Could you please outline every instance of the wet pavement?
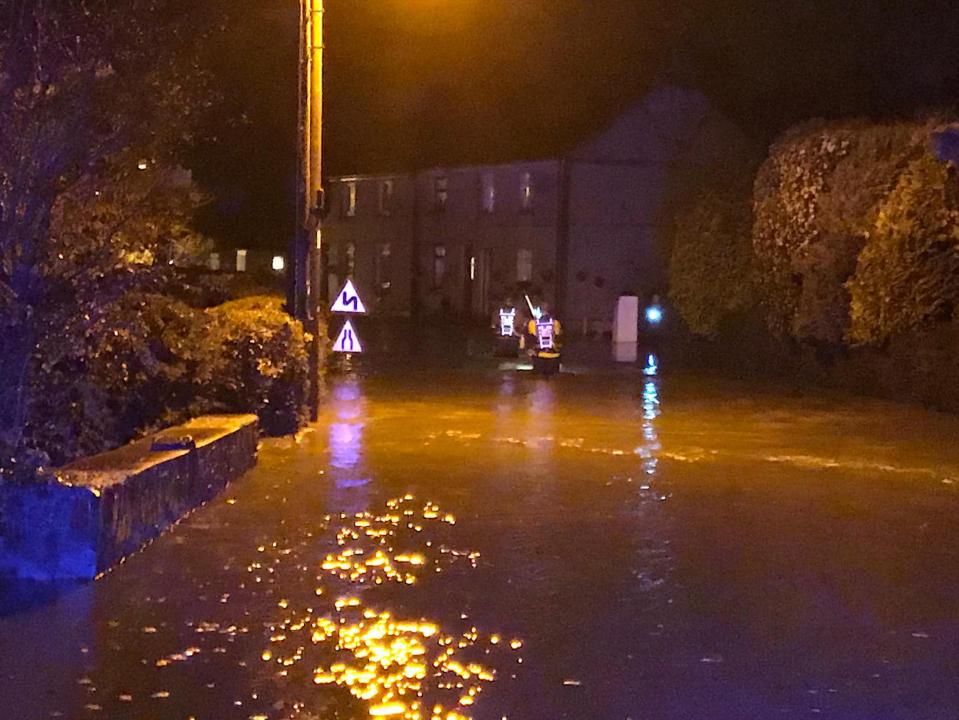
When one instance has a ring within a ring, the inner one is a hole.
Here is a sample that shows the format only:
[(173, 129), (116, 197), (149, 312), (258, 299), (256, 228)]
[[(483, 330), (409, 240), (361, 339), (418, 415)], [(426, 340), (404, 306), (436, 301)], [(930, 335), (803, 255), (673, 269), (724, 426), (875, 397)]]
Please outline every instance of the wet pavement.
[(321, 422), (297, 438), (264, 441), (260, 467), (99, 582), (50, 595), (37, 586), (6, 586), (0, 593), (0, 706), (4, 718), (252, 719), (323, 718), (659, 720), (824, 717), (870, 720), (959, 719), (959, 459), (955, 447), (959, 419), (904, 406), (688, 374), (572, 362), (570, 373), (546, 382), (479, 354), (469, 359), (432, 346), (416, 356), (400, 345), (381, 345), (381, 355), (333, 379)]

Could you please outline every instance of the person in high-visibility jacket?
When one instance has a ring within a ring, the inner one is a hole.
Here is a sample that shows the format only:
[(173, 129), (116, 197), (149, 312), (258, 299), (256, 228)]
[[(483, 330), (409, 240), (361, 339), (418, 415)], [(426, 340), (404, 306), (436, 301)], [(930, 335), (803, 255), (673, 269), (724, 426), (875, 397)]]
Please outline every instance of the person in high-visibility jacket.
[(522, 333), (518, 329), (524, 326), (524, 316), (508, 296), (504, 301), (493, 313), (491, 325), (497, 335), (495, 354), (500, 356), (515, 357), (525, 346), (525, 339)]
[(534, 361), (534, 366), (540, 371), (548, 375), (558, 372), (560, 368), (560, 353), (562, 329), (561, 323), (552, 316), (548, 304), (542, 303), (539, 316), (530, 320), (528, 326), (529, 335), (534, 339), (531, 351)]

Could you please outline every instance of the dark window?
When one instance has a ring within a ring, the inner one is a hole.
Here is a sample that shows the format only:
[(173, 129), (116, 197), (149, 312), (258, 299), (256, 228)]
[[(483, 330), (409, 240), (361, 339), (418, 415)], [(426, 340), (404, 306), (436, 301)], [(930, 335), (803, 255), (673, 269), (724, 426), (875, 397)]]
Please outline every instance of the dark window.
[(447, 209), (449, 194), (449, 185), (448, 178), (442, 177), (434, 179), (434, 210), (438, 212), (443, 212)]
[(346, 244), (345, 253), (345, 269), (347, 278), (354, 279), (356, 252), (355, 244), (351, 242)]
[(434, 246), (433, 263), (433, 287), (438, 289), (444, 286), (447, 270), (447, 251), (445, 246), (439, 245)]
[(391, 290), (392, 284), (392, 251), (390, 243), (384, 243), (379, 246), (376, 259), (375, 276), (377, 290), (378, 294), (383, 295), (387, 294)]
[(521, 196), (521, 210), (524, 212), (531, 212), (533, 208), (534, 192), (532, 177), (530, 172), (524, 172), (521, 176), (521, 182), (520, 186)]
[(530, 282), (533, 278), (533, 254), (531, 250), (522, 249), (517, 252), (517, 282)]
[(388, 216), (392, 213), (393, 208), (394, 190), (395, 188), (393, 180), (386, 180), (381, 182), (379, 186), (378, 205), (380, 214)]
[(482, 180), (482, 206), (485, 213), (491, 214), (495, 211), (496, 195), (495, 178), (493, 172), (483, 173)]

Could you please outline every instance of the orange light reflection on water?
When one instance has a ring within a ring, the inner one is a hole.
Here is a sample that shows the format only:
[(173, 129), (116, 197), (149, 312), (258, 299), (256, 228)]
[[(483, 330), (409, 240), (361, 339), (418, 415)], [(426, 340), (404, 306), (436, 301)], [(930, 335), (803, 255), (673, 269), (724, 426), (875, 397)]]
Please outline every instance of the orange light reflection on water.
[[(339, 517), (341, 524), (335, 533), (338, 550), (327, 555), (319, 567), (316, 599), (334, 595), (327, 603), (326, 613), (310, 609), (290, 615), (272, 629), (271, 645), (261, 654), (262, 661), (288, 667), (304, 660), (310, 646), (331, 660), (312, 667), (313, 684), (342, 688), (365, 705), (371, 717), (393, 717), (408, 720), (470, 720), (467, 710), (475, 705), (486, 687), (497, 679), (497, 671), (487, 665), (489, 657), (513, 652), (518, 663), (521, 640), (502, 641), (500, 635), (483, 636), (475, 626), (461, 632), (448, 632), (433, 620), (400, 618), (388, 610), (371, 607), (361, 596), (375, 586), (411, 587), (426, 573), (440, 573), (452, 563), (466, 559), (475, 568), (480, 553), (453, 549), (445, 544), (425, 539), (456, 523), (456, 518), (431, 502), (420, 503), (411, 495), (388, 501), (382, 512)], [(278, 606), (286, 611), (289, 606), (284, 599)], [(412, 538), (418, 547), (409, 548)], [(353, 594), (341, 592), (353, 588)]]

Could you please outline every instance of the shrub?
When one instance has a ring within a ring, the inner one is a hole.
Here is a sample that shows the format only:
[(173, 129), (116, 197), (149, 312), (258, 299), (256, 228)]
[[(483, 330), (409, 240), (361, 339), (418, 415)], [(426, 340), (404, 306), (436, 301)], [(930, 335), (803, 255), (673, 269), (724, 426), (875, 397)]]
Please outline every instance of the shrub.
[(307, 418), (306, 393), (309, 369), (308, 364), (306, 337), (301, 324), (291, 319), (283, 309), (283, 299), (260, 296), (233, 301), (206, 311), (209, 327), (199, 338), (215, 361), (207, 368), (205, 382), (213, 393), (202, 392), (228, 411), (256, 413), (260, 418), (265, 432), (278, 435), (294, 433)]
[(55, 466), (83, 455), (94, 454), (120, 444), (169, 417), (181, 418), (191, 400), (190, 377), (201, 363), (188, 340), (192, 328), (197, 322), (196, 310), (164, 295), (130, 292), (109, 301), (85, 304), (80, 314), (64, 313), (64, 318), (51, 317), (44, 324), (29, 380), (25, 440), (34, 451), (47, 453)]
[(305, 419), (305, 385), (307, 377), (306, 339), (301, 325), (282, 311), (282, 299), (269, 297), (250, 298), (199, 311), (170, 296), (129, 291), (107, 304), (90, 304), (81, 315), (69, 314), (59, 322), (47, 322), (30, 375), (25, 440), (21, 455), (30, 457), (29, 466), (61, 465), (76, 458), (114, 448), (142, 434), (204, 413), (256, 413), (260, 418), (265, 432), (272, 434), (294, 433)]
[(820, 201), (828, 185), (830, 176), (850, 150), (856, 129), (854, 125), (830, 125), (820, 121), (793, 129), (771, 148), (770, 155), (760, 169), (755, 182), (753, 243), (760, 270), (758, 285), (770, 328), (778, 335), (794, 335), (803, 286), (802, 262), (810, 248), (823, 240), (824, 235), (820, 210)]
[(857, 121), (827, 124), (817, 124), (794, 130), (775, 146), (756, 183), (756, 221), (754, 229), (754, 245), (764, 271), (763, 295), (772, 328), (799, 340), (836, 345), (842, 343), (850, 325), (850, 297), (846, 283), (855, 271), (858, 257), (876, 221), (882, 201), (896, 185), (900, 174), (924, 152), (931, 126), (912, 123), (869, 124)]
[(750, 235), (751, 210), (746, 192), (713, 189), (705, 191), (690, 207), (679, 214), (672, 243), (672, 253), (669, 271), (670, 297), (686, 324), (694, 333), (705, 336), (715, 336), (725, 320), (743, 313), (752, 306), (754, 298), (754, 259)]
[(852, 321), (848, 338), (857, 343), (882, 342), (899, 333), (919, 327), (931, 320), (952, 318), (959, 299), (959, 212), (947, 204), (946, 193), (950, 177), (946, 166), (927, 154), (910, 164), (880, 208), (873, 231), (859, 257), (855, 274), (848, 284), (852, 300)]

